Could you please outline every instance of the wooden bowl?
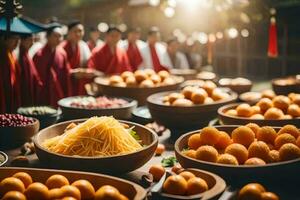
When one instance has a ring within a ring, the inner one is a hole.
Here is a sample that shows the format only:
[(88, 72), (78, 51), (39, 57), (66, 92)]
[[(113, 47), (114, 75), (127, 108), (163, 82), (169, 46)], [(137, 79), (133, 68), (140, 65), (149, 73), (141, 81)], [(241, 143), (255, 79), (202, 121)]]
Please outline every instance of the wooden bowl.
[(244, 125), (250, 123), (255, 123), (261, 126), (276, 126), (278, 127), (283, 126), (287, 124), (298, 125), (299, 127), (300, 122), (300, 118), (286, 119), (274, 120), (256, 119), (252, 119), (243, 117), (239, 117), (231, 116), (225, 114), (228, 110), (236, 108), (239, 104), (240, 103), (234, 103), (236, 104), (231, 104), (223, 106), (222, 107), (218, 109), (218, 117), (220, 121), (221, 124), (226, 125)]
[(119, 191), (130, 199), (137, 200), (141, 200), (146, 198), (146, 191), (140, 186), (136, 184), (126, 180), (106, 175), (100, 174), (91, 173), (83, 172), (68, 171), (58, 170), (43, 169), (23, 168), (6, 167), (4, 168), (0, 168), (0, 180), (5, 179), (3, 178), (9, 177), (18, 172), (25, 172), (29, 174), (32, 178), (34, 182), (40, 182), (45, 184), (46, 180), (51, 176), (55, 174), (59, 174), (65, 176), (69, 181), (71, 183), (77, 180), (84, 179), (89, 181), (94, 187), (96, 191), (103, 185), (110, 185), (118, 189)]
[(64, 98), (58, 101), (58, 105), (59, 105), (62, 111), (64, 120), (78, 119), (83, 118), (87, 118), (95, 116), (113, 116), (118, 119), (130, 119), (133, 109), (137, 107), (137, 101), (132, 99), (119, 97), (112, 97), (115, 98), (120, 98), (125, 100), (129, 103), (125, 105), (120, 107), (113, 108), (93, 109), (89, 109), (81, 108), (70, 106), (71, 102), (75, 99), (84, 96), (73, 96), (75, 97), (70, 97)]
[[(199, 130), (187, 133), (183, 135), (176, 141), (175, 146), (175, 154), (178, 161), (184, 168), (195, 168), (209, 171), (217, 174), (224, 178), (229, 182), (233, 181), (235, 183), (241, 182), (246, 183), (252, 181), (260, 181), (264, 182), (268, 181), (272, 179), (280, 179), (284, 178), (291, 179), (291, 175), (299, 177), (300, 158), (293, 160), (281, 162), (258, 166), (252, 166), (242, 165), (238, 166), (222, 164), (213, 163), (204, 161), (197, 160), (186, 156), (182, 153), (183, 149), (188, 146), (188, 138), (192, 135), (199, 132)], [(230, 133), (239, 126), (216, 126), (217, 130), (224, 131)], [(275, 128), (276, 132), (281, 128)]]
[[(288, 95), (290, 93), (300, 93), (300, 80), (297, 81), (296, 77), (294, 76), (288, 76), (290, 77), (286, 77), (274, 79), (270, 82), (272, 82), (272, 87), (274, 91), (277, 95)], [(281, 80), (286, 80), (289, 79), (295, 79), (295, 84), (286, 85), (280, 84), (277, 82)]]
[(88, 119), (79, 119), (64, 122), (54, 125), (42, 130), (35, 136), (33, 140), (36, 148), (36, 153), (41, 163), (50, 168), (69, 169), (92, 171), (110, 173), (119, 174), (129, 172), (134, 170), (144, 165), (147, 161), (151, 159), (155, 152), (158, 143), (158, 139), (156, 133), (144, 126), (134, 123), (126, 121), (119, 121), (126, 124), (127, 124), (131, 127), (134, 126), (134, 130), (137, 132), (141, 139), (143, 144), (148, 145), (140, 150), (132, 153), (107, 157), (86, 157), (70, 156), (54, 153), (48, 150), (41, 145), (47, 139), (63, 134), (66, 127), (71, 123), (80, 123), (85, 121)]
[(32, 137), (38, 132), (40, 125), (39, 120), (33, 118), (34, 120), (35, 121), (31, 124), (25, 126), (15, 127), (0, 127), (0, 149), (3, 150), (12, 149), (18, 147), (31, 140), (31, 136)]
[(6, 164), (8, 160), (8, 158), (7, 154), (3, 153), (5, 152), (0, 151), (0, 158), (4, 159), (2, 160), (4, 161), (0, 162), (0, 167)]
[(148, 102), (148, 107), (150, 111), (152, 118), (160, 124), (168, 128), (173, 129), (189, 130), (193, 130), (197, 128), (207, 126), (208, 122), (217, 117), (217, 109), (222, 106), (229, 103), (235, 102), (237, 98), (237, 94), (233, 92), (229, 91), (230, 96), (231, 95), (230, 99), (225, 100), (216, 102), (209, 104), (197, 105), (186, 107), (170, 106), (163, 104), (163, 97), (171, 93), (180, 91), (169, 91), (167, 92), (163, 92), (159, 93), (149, 96), (147, 100)]
[(197, 70), (191, 69), (170, 69), (170, 73), (173, 75), (178, 76), (180, 76), (184, 78), (184, 80), (188, 80), (195, 79), (197, 74)]
[(182, 171), (184, 171), (192, 172), (196, 177), (199, 177), (205, 180), (209, 188), (209, 190), (200, 194), (194, 195), (184, 195), (186, 196), (178, 195), (174, 195), (165, 193), (164, 194), (162, 190), (159, 194), (161, 198), (162, 199), (182, 199), (186, 200), (199, 199), (208, 199), (212, 200), (213, 199), (217, 200), (219, 196), (223, 193), (226, 187), (226, 183), (225, 182), (222, 178), (215, 174), (211, 173), (207, 171), (191, 168), (188, 168)]
[(147, 97), (151, 95), (152, 94), (164, 91), (173, 90), (179, 89), (180, 84), (184, 81), (183, 77), (173, 77), (175, 78), (177, 83), (172, 85), (162, 86), (149, 88), (131, 87), (120, 87), (112, 86), (108, 84), (108, 78), (103, 78), (99, 77), (94, 80), (97, 85), (99, 89), (104, 95), (113, 96), (119, 96), (131, 98), (137, 100), (139, 106), (145, 105), (147, 101)]

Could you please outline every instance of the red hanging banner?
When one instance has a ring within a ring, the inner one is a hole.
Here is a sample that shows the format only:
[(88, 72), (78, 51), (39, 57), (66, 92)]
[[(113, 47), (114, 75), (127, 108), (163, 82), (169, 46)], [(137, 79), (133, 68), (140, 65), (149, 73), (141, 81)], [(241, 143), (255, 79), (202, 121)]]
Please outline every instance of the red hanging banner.
[(277, 31), (276, 22), (275, 17), (272, 17), (270, 21), (269, 32), (269, 37), (268, 52), (268, 56), (274, 58), (278, 57), (278, 48)]

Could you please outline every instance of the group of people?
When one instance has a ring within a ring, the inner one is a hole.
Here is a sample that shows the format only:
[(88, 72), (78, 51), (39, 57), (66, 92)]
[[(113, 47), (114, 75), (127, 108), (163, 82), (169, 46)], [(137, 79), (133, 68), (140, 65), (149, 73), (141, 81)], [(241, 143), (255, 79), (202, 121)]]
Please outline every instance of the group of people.
[(121, 40), (122, 32), (115, 26), (110, 26), (106, 32), (104, 41), (100, 40), (98, 30), (90, 30), (90, 40), (86, 42), (83, 41), (84, 31), (84, 26), (78, 21), (74, 21), (68, 25), (68, 32), (64, 41), (63, 38), (63, 30), (61, 26), (57, 24), (49, 27), (46, 32), (46, 43), (33, 42), (33, 36), (24, 34), (15, 34), (5, 35), (0, 32), (0, 113), (9, 112), (15, 112), (19, 106), (46, 105), (57, 106), (57, 101), (62, 98), (74, 95), (85, 95), (85, 84), (92, 81), (89, 77), (79, 79), (75, 76), (77, 68), (88, 68), (102, 72), (107, 75), (121, 73), (125, 71), (134, 71), (138, 69), (151, 68), (156, 71), (167, 70), (173, 68), (188, 68), (189, 64), (185, 55), (178, 50), (179, 46), (179, 42), (174, 38), (167, 41), (166, 46), (160, 43), (160, 32), (155, 26), (148, 31), (146, 42), (140, 40), (141, 32), (139, 28), (132, 29), (128, 31), (126, 40)]

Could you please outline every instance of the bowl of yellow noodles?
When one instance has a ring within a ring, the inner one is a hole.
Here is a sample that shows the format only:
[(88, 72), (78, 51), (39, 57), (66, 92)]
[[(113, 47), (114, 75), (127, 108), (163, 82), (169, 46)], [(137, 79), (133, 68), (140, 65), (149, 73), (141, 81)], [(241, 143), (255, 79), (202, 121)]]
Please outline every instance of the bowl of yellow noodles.
[(132, 122), (117, 120), (112, 117), (101, 116), (103, 117), (92, 117), (88, 119), (82, 119), (67, 121), (51, 126), (40, 131), (33, 139), (36, 149), (36, 153), (41, 163), (53, 168), (89, 171), (108, 173), (120, 174), (132, 171), (144, 165), (154, 154), (158, 143), (158, 139), (156, 133), (144, 126)]

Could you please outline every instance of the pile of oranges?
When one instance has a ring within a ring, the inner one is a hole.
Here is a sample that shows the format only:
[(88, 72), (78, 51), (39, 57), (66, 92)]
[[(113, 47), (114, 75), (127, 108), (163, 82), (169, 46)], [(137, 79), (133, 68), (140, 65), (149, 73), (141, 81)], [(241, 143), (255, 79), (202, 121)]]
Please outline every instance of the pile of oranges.
[(193, 173), (189, 171), (183, 171), (178, 174), (172, 175), (167, 178), (163, 184), (163, 192), (168, 193), (166, 194), (181, 195), (194, 195), (202, 193), (208, 190), (209, 188), (207, 182), (203, 179), (199, 177), (198, 177)]
[(273, 120), (288, 119), (296, 118), (300, 117), (300, 94), (292, 93), (287, 96), (280, 95), (278, 96), (267, 98), (267, 97), (260, 99), (256, 105), (252, 106), (246, 103), (240, 104), (234, 109), (228, 110), (224, 113), (230, 116), (241, 117), (245, 118)]
[(170, 74), (169, 72), (165, 71), (164, 70), (157, 73), (154, 70), (150, 69), (146, 69), (144, 70), (138, 70), (134, 72), (126, 71), (124, 72), (120, 75), (114, 75), (109, 78), (109, 85), (115, 86), (118, 87), (138, 87), (147, 88), (163, 86), (176, 84), (177, 82)]
[(187, 156), (196, 159), (209, 162), (232, 165), (263, 165), (270, 163), (285, 161), (300, 158), (300, 133), (297, 127), (290, 125), (283, 126), (277, 133), (273, 127), (267, 126), (259, 127), (257, 124), (251, 123), (244, 126), (240, 126), (234, 129), (231, 134), (219, 130), (214, 127), (206, 127), (201, 130), (200, 133), (196, 133), (190, 136), (188, 140), (188, 150), (184, 150), (183, 153)]
[(241, 188), (238, 195), (238, 200), (279, 200), (279, 198), (275, 193), (266, 191), (265, 187), (258, 183), (250, 183)]
[(214, 102), (223, 100), (231, 98), (230, 97), (230, 95), (226, 92), (217, 87), (215, 83), (211, 81), (203, 81), (203, 85), (193, 86), (187, 86), (183, 88), (181, 92), (175, 92), (168, 95), (164, 97), (163, 101), (165, 105), (182, 106), (189, 106), (201, 104), (209, 104)]
[(69, 180), (64, 176), (57, 174), (50, 176), (44, 184), (39, 182), (33, 182), (32, 177), (28, 173), (22, 172), (18, 172), (12, 176), (4, 179), (0, 182), (0, 196), (1, 200), (50, 200), (54, 199), (71, 200), (104, 200), (109, 199), (124, 200), (128, 200), (128, 198), (122, 194), (114, 187), (109, 185), (105, 185), (101, 187), (96, 191), (93, 185), (87, 180), (78, 180), (70, 184)]

